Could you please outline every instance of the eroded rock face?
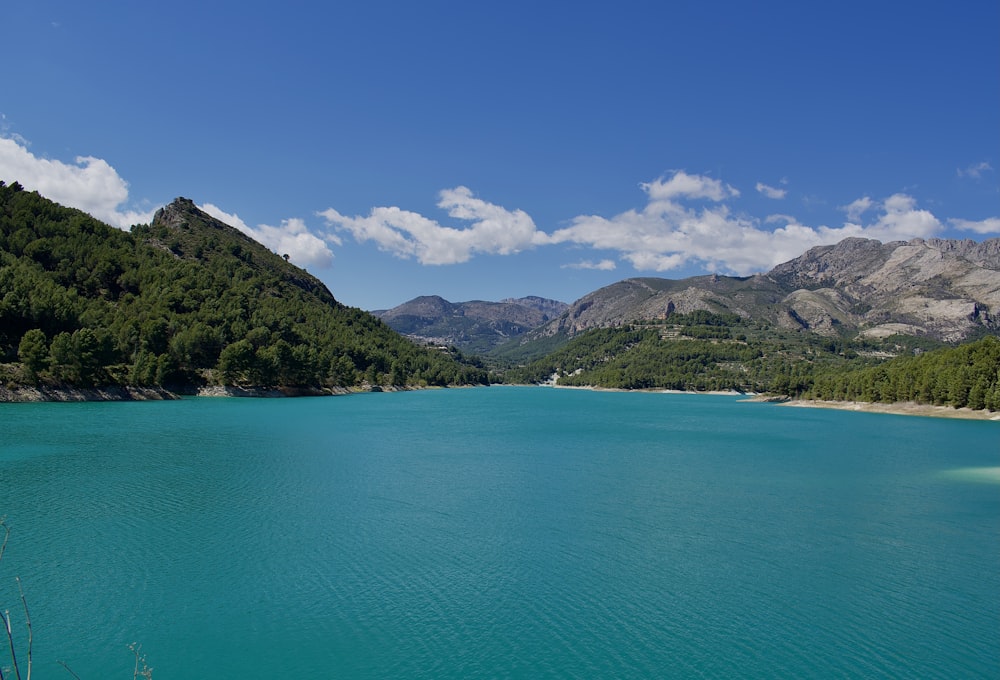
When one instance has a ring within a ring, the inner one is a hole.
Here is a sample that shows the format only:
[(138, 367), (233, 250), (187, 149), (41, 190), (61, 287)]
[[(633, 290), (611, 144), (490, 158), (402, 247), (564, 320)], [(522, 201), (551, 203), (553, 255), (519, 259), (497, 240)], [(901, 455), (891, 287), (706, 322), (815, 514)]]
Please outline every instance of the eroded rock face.
[(193, 200), (182, 197), (178, 197), (171, 203), (157, 210), (152, 221), (152, 225), (161, 225), (175, 229), (179, 228), (189, 223), (191, 214), (198, 210)]
[(812, 248), (798, 258), (774, 267), (770, 272), (749, 277), (700, 276), (678, 281), (652, 278), (628, 279), (586, 295), (539, 333), (563, 332), (573, 334), (592, 327), (611, 326), (639, 319), (657, 319), (675, 311), (682, 313), (699, 309), (737, 314), (746, 318), (766, 320), (783, 327), (833, 335), (848, 331), (881, 337), (896, 332), (928, 336), (947, 341), (961, 340), (979, 329), (1000, 330), (1000, 238), (978, 243), (970, 240), (920, 239), (883, 243), (871, 239), (849, 238), (835, 245)]
[(832, 288), (824, 288), (813, 291), (802, 289), (795, 291), (786, 297), (784, 302), (790, 309), (789, 318), (801, 327), (825, 336), (833, 336), (839, 334), (840, 328), (846, 324), (850, 324), (853, 316), (850, 310), (852, 305), (850, 300), (837, 290)]
[(821, 246), (813, 248), (794, 260), (778, 265), (768, 273), (769, 277), (788, 289), (842, 288), (855, 284), (870, 272), (878, 270), (888, 261), (894, 251), (903, 242), (882, 243), (874, 240), (858, 238), (848, 238), (833, 246)]

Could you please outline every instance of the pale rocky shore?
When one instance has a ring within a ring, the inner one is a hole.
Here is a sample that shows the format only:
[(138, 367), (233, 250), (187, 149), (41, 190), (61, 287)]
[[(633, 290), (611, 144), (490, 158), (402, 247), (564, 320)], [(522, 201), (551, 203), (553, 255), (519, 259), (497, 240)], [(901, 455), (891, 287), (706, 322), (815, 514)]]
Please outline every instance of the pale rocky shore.
[(872, 413), (966, 419), (1000, 421), (1000, 412), (920, 404), (914, 402), (878, 403), (847, 401), (806, 400), (788, 400), (780, 403), (785, 406), (811, 408), (823, 408), (861, 412)]
[[(208, 386), (200, 388), (195, 392), (180, 394), (156, 387), (136, 387), (112, 386), (95, 388), (43, 387), (18, 386), (7, 387), (0, 385), (0, 403), (37, 402), (130, 401), (158, 401), (179, 399), (183, 396), (275, 398), (345, 395), (373, 391), (396, 391), (414, 389), (393, 387), (371, 388), (245, 388), (226, 386)], [(919, 404), (914, 402), (876, 403), (849, 401), (797, 400), (727, 391), (708, 391), (702, 392), (667, 390), (642, 390), (652, 392), (677, 394), (747, 396), (746, 401), (778, 403), (783, 406), (806, 408), (822, 408), (860, 412), (995, 421), (1000, 422), (1000, 412)], [(563, 389), (576, 389), (596, 391), (630, 391), (587, 387), (549, 385)]]
[(157, 401), (179, 399), (178, 395), (161, 388), (149, 387), (129, 387), (113, 386), (93, 388), (45, 387), (18, 386), (13, 387), (0, 386), (0, 402), (71, 402), (94, 401)]
[[(777, 403), (783, 406), (806, 408), (822, 408), (860, 412), (980, 420), (1000, 421), (1000, 412), (920, 404), (913, 402), (881, 403), (845, 401), (791, 399), (786, 398), (733, 391), (714, 391), (648, 390), (660, 393), (702, 395), (745, 396), (747, 402)], [(596, 389), (585, 387), (577, 388), (564, 386), (563, 389)]]
[(401, 388), (349, 389), (340, 387), (328, 388), (250, 388), (211, 386), (199, 388), (195, 391), (174, 392), (158, 387), (143, 387), (111, 386), (90, 388), (17, 386), (9, 387), (0, 385), (0, 403), (114, 401), (155, 401), (174, 400), (189, 396), (208, 397), (241, 397), (274, 398), (318, 396), (335, 396), (374, 391), (397, 391)]
[(327, 396), (352, 394), (351, 390), (344, 388), (246, 388), (227, 386), (209, 386), (199, 388), (195, 396), (204, 397), (240, 397), (273, 398), (312, 396)]

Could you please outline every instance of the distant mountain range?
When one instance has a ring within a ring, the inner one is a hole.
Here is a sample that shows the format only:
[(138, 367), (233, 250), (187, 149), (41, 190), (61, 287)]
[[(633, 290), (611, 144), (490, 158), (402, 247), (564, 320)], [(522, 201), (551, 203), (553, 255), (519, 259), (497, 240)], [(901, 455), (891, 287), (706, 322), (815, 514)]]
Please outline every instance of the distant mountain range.
[(480, 301), (450, 302), (438, 296), (421, 296), (389, 310), (381, 310), (372, 312), (397, 332), (418, 341), (448, 346), (455, 346), (467, 352), (486, 353), (495, 347), (520, 336), (560, 315), (570, 306), (566, 303), (539, 297), (510, 298), (497, 302)]
[(948, 342), (960, 341), (979, 332), (1000, 330), (1000, 238), (981, 242), (934, 239), (884, 243), (874, 240), (850, 238), (835, 245), (815, 247), (796, 259), (779, 265), (767, 273), (748, 277), (700, 276), (677, 280), (657, 278), (631, 278), (594, 291), (572, 304), (564, 313), (533, 332), (532, 337), (560, 333), (571, 337), (588, 328), (609, 327), (632, 321), (662, 319), (675, 312), (686, 313), (698, 310), (735, 314), (745, 319), (765, 321), (779, 327), (830, 336), (885, 337), (894, 334), (924, 336)]
[(816, 247), (767, 273), (746, 277), (707, 275), (676, 280), (650, 277), (630, 278), (589, 293), (570, 305), (537, 297), (488, 302), (451, 303), (437, 296), (419, 297), (390, 310), (374, 312), (392, 328), (410, 337), (457, 346), (464, 351), (489, 352), (513, 341), (522, 344), (555, 336), (570, 338), (589, 329), (614, 327), (637, 321), (662, 320), (674, 313), (684, 314), (700, 310), (723, 314), (734, 314), (746, 320), (765, 322), (781, 329), (804, 331), (828, 337), (885, 337), (896, 334), (953, 342), (1000, 330), (1000, 238), (979, 242), (967, 240), (919, 239), (886, 243), (851, 237), (835, 245)]

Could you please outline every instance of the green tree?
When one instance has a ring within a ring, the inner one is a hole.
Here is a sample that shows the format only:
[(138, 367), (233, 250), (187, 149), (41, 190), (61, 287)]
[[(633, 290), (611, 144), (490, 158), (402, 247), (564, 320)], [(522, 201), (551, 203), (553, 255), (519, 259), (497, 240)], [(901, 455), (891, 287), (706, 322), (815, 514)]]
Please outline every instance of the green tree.
[(82, 328), (72, 333), (73, 368), (77, 382), (81, 385), (90, 386), (98, 381), (100, 374), (100, 354), (101, 344), (94, 330), (87, 328)]
[(148, 386), (156, 384), (158, 367), (158, 360), (157, 356), (148, 350), (143, 349), (137, 352), (134, 360), (129, 370), (128, 380), (130, 384), (140, 386)]
[(28, 373), (31, 380), (36, 381), (39, 373), (45, 368), (48, 362), (49, 352), (47, 339), (44, 332), (39, 329), (30, 329), (22, 337), (18, 349), (18, 355)]
[(163, 353), (157, 358), (156, 373), (155, 381), (157, 385), (164, 386), (169, 386), (175, 384), (180, 381), (183, 377), (176, 359), (170, 353)]
[(335, 386), (348, 387), (353, 386), (357, 380), (357, 372), (356, 367), (351, 358), (345, 355), (341, 355), (331, 360), (328, 374), (328, 378), (331, 384)]
[(240, 385), (248, 383), (249, 373), (256, 363), (256, 355), (254, 347), (249, 341), (242, 339), (228, 345), (221, 351), (217, 368), (221, 383), (225, 385)]
[(74, 367), (76, 362), (75, 358), (72, 335), (65, 331), (58, 334), (52, 339), (49, 350), (49, 364), (53, 377), (60, 381), (71, 381), (75, 380)]
[(398, 361), (394, 361), (391, 366), (389, 381), (390, 385), (395, 386), (402, 386), (406, 385), (406, 374), (402, 364)]
[(279, 384), (279, 362), (278, 351), (275, 346), (260, 347), (254, 354), (247, 372), (246, 380), (249, 385), (271, 387)]

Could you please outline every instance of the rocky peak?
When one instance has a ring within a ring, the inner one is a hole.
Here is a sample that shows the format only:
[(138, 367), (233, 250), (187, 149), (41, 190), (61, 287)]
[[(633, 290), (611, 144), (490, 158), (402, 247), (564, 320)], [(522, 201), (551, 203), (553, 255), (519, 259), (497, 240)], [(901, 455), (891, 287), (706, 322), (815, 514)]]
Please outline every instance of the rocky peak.
[(979, 242), (970, 239), (958, 240), (939, 239), (935, 238), (924, 241), (920, 239), (914, 239), (911, 243), (919, 241), (943, 253), (952, 253), (961, 257), (978, 266), (990, 269), (1000, 270), (1000, 237)]
[(852, 237), (831, 246), (819, 246), (812, 248), (802, 255), (788, 262), (778, 265), (771, 270), (769, 276), (787, 286), (810, 289), (853, 283), (872, 271), (882, 266), (901, 242), (895, 242), (884, 244), (876, 240)]
[(152, 222), (153, 225), (160, 225), (175, 229), (182, 227), (189, 223), (193, 214), (200, 212), (194, 202), (190, 199), (182, 197), (177, 197), (173, 202), (157, 210), (154, 215)]
[(170, 243), (159, 243), (160, 247), (167, 248), (177, 256), (199, 260), (207, 263), (219, 258), (236, 258), (257, 267), (270, 269), (283, 279), (305, 290), (318, 295), (333, 304), (338, 304), (330, 291), (321, 281), (304, 270), (294, 265), (241, 231), (215, 218), (199, 209), (191, 198), (178, 197), (171, 203), (157, 210), (150, 225), (154, 232), (149, 238), (154, 242), (159, 241), (155, 231), (161, 228), (170, 230)]
[(569, 305), (563, 302), (549, 299), (538, 296), (528, 296), (519, 298), (505, 298), (499, 302), (519, 305), (536, 310), (549, 317), (557, 316), (567, 309)]

